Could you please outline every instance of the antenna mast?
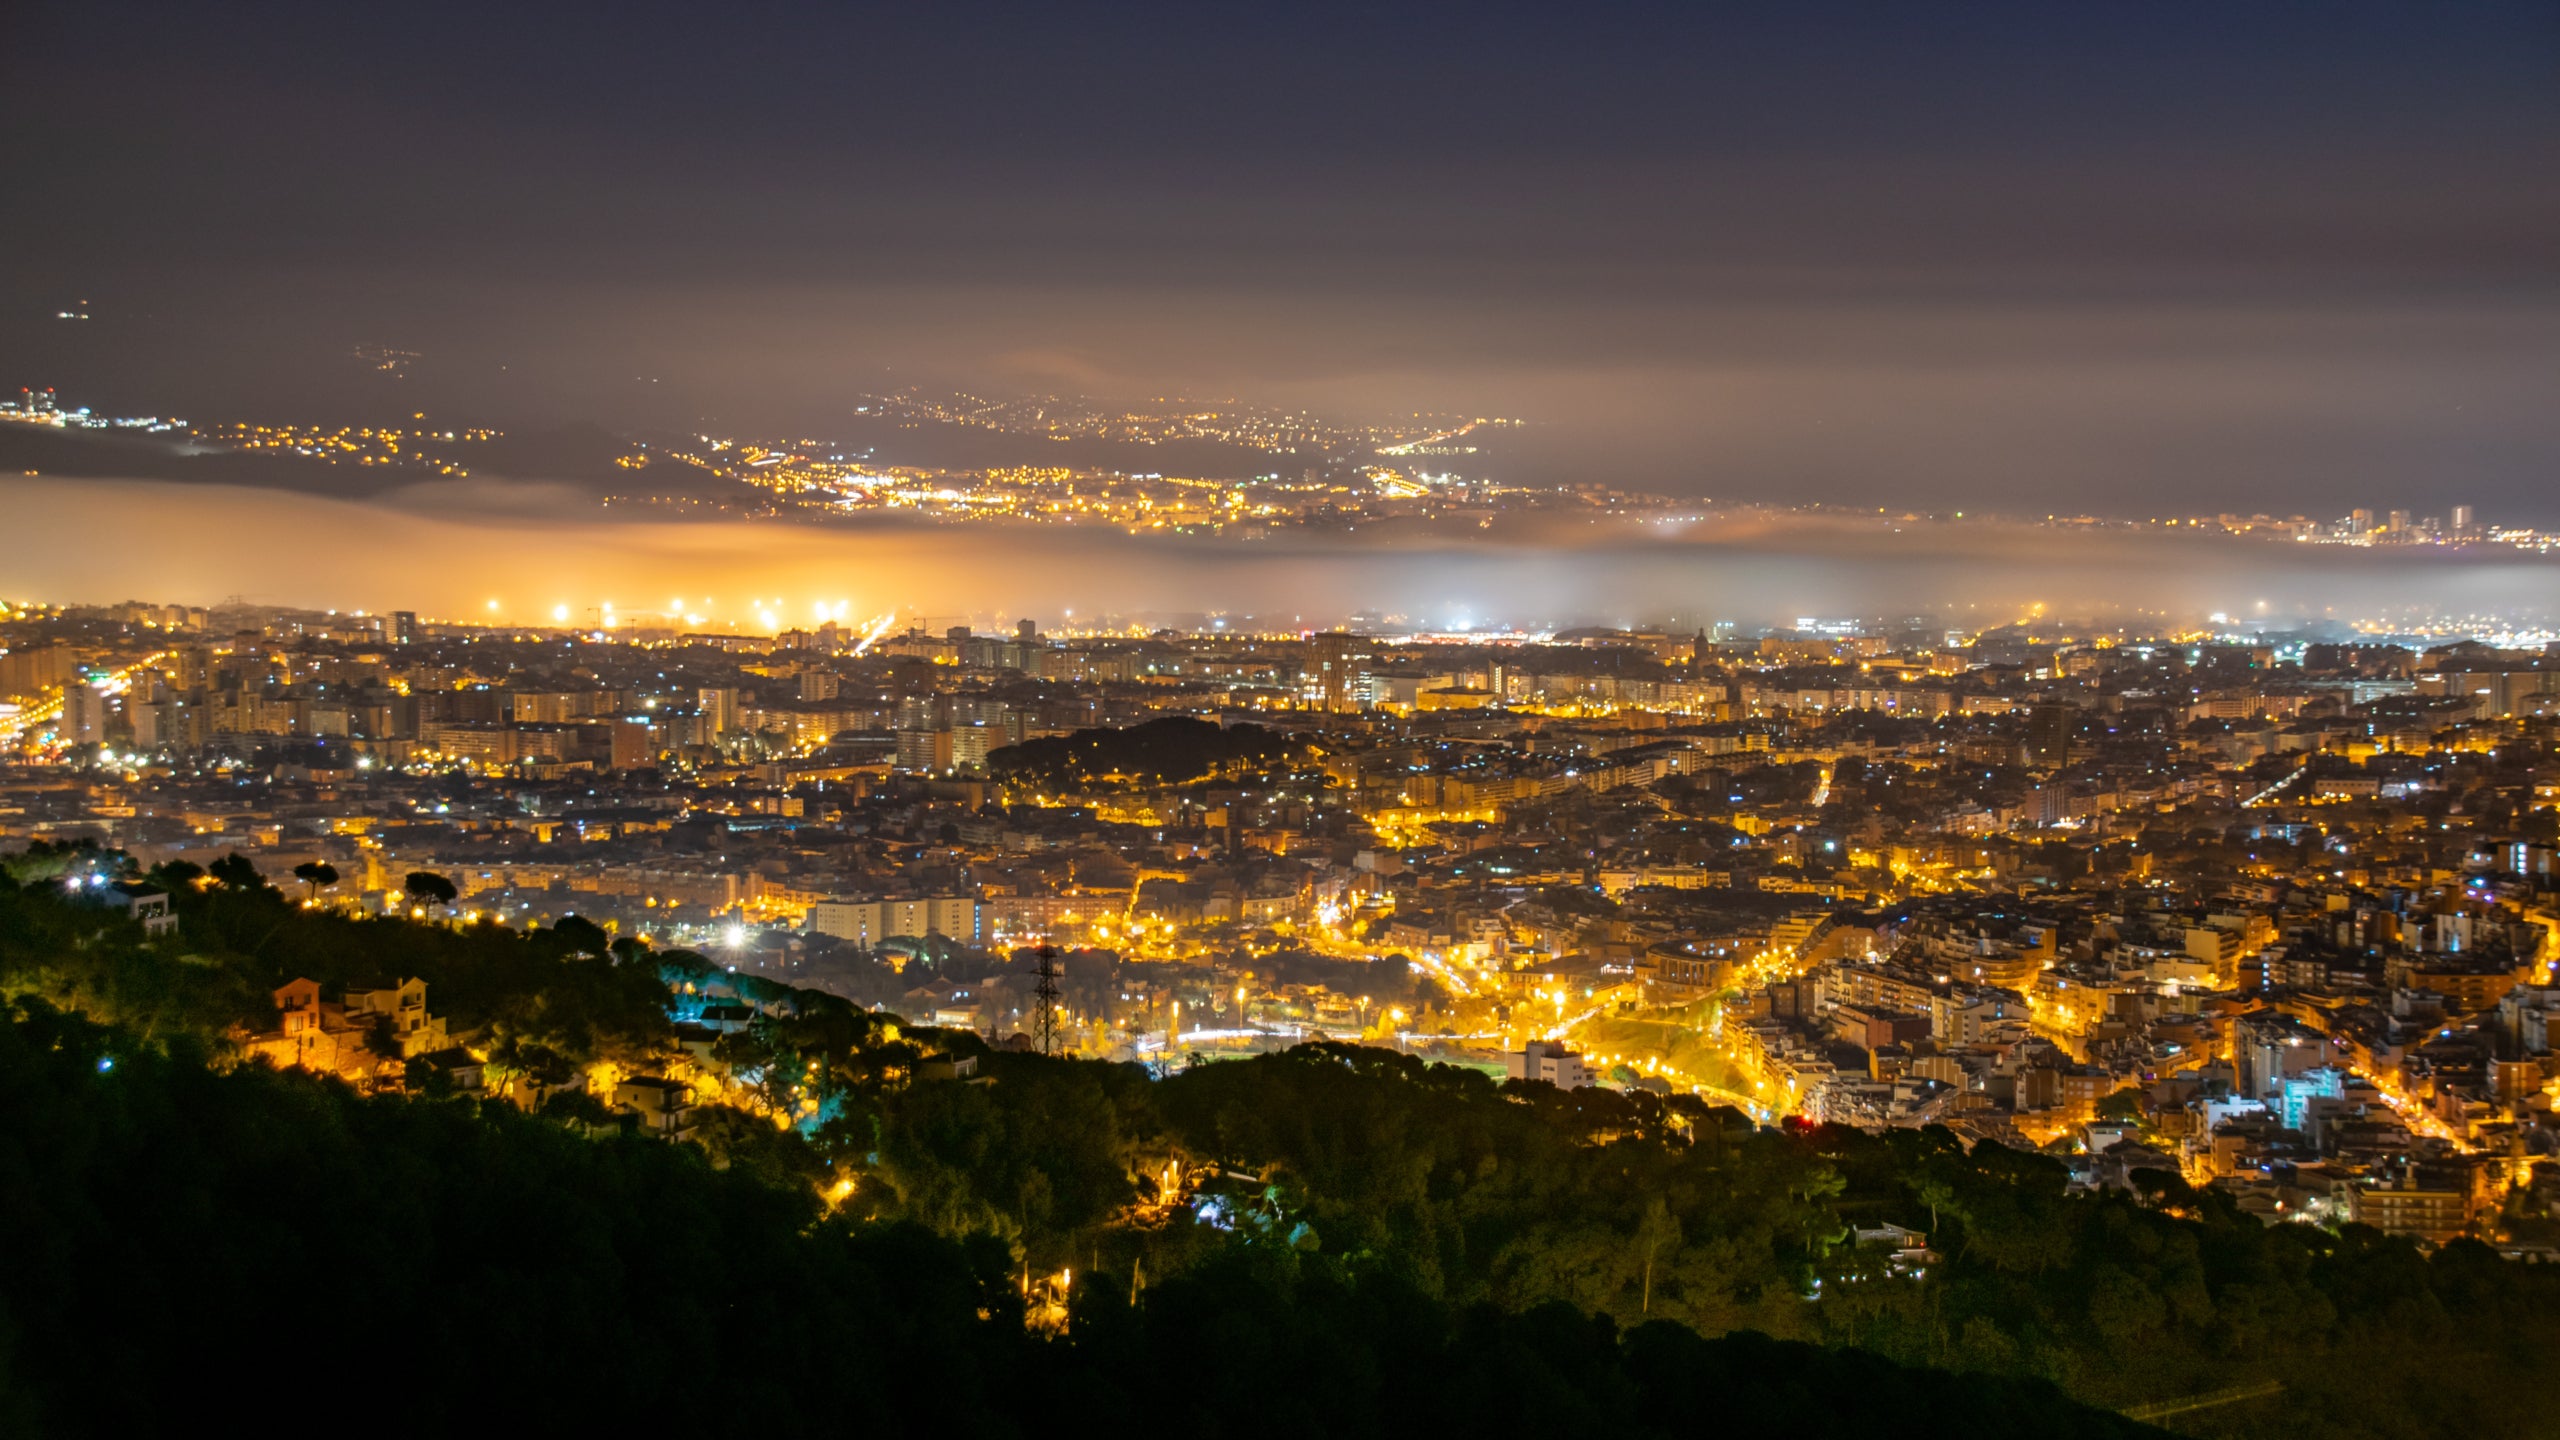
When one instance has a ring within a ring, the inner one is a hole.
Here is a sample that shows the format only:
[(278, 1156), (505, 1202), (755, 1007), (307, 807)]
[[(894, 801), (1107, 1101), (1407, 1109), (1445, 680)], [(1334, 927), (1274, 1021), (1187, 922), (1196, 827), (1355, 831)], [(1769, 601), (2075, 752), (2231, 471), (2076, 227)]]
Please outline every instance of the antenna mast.
[(1056, 964), (1056, 952), (1053, 946), (1042, 945), (1037, 951), (1035, 998), (1037, 1008), (1033, 1038), (1042, 1055), (1056, 1054), (1058, 1042), (1059, 980), (1061, 973)]

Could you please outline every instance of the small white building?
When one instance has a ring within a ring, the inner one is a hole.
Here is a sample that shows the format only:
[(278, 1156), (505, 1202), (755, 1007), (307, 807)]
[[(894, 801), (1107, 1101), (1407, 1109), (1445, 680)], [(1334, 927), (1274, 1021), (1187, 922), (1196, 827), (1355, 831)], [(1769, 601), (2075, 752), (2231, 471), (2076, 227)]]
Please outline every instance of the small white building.
[(1531, 1041), (1520, 1052), (1505, 1054), (1506, 1069), (1510, 1078), (1550, 1083), (1560, 1089), (1582, 1088), (1592, 1083), (1581, 1056), (1553, 1042)]

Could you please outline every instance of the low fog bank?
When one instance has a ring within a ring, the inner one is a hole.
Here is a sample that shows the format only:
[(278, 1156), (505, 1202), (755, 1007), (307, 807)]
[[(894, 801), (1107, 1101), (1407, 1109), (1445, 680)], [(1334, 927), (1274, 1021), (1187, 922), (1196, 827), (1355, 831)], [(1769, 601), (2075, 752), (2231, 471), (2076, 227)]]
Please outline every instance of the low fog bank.
[(2035, 605), (2060, 616), (2328, 616), (2342, 621), (2476, 615), (2537, 619), (2560, 612), (2560, 565), (2523, 556), (2492, 558), (1972, 522), (1902, 528), (1857, 517), (1743, 516), (1682, 525), (1520, 524), (1475, 539), (1381, 526), (1335, 537), (1290, 531), (1262, 542), (1130, 536), (1114, 531), (924, 523), (622, 522), (573, 505), (567, 492), (511, 486), (503, 495), (451, 484), (417, 486), (372, 504), (205, 485), (22, 477), (3, 480), (13, 542), (0, 555), (0, 595), (62, 601), (260, 602), (549, 624), (558, 605), (580, 616), (609, 603), (625, 616), (665, 611), (679, 598), (708, 625), (809, 622), (820, 603), (866, 617), (892, 610), (935, 619), (1251, 616), (1267, 624), (1329, 624), (1356, 615), (1397, 616), (1433, 626), (1701, 623), (1932, 612), (1960, 624), (2011, 618)]

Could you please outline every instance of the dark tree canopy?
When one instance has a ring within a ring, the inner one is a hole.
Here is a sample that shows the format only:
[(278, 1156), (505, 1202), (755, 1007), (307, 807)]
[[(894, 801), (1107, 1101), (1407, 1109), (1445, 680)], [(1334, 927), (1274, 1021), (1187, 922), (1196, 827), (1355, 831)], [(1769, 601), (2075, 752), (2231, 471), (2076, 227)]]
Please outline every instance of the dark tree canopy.
[(270, 888), (252, 860), (234, 851), (215, 861), (206, 869), (213, 881), (227, 889), (242, 892), (253, 892)]
[(1651, 1439), (1693, 1435), (1703, 1412), (1756, 1434), (1963, 1433), (1989, 1440), (2156, 1435), (2039, 1382), (1910, 1370), (1872, 1356), (1654, 1325), (1631, 1331), (1558, 1304), (1519, 1313), (1441, 1303), (1388, 1270), (1362, 1275), (1287, 1251), (1242, 1250), (1149, 1286), (1134, 1309), (1128, 1274), (1080, 1275), (1065, 1339), (1026, 1329), (1013, 1261), (993, 1237), (947, 1238), (910, 1221), (857, 1224), (826, 1216), (807, 1185), (742, 1164), (716, 1172), (700, 1150), (630, 1137), (592, 1141), (554, 1122), (464, 1100), (361, 1099), (341, 1085), (252, 1066), (220, 1074), (36, 1003), (0, 1009), (0, 1211), (13, 1237), (0, 1296), (0, 1433), (65, 1436), (179, 1433), (273, 1385), (397, 1366), (399, 1399), (366, 1421), (386, 1434), (529, 1433), (819, 1434), (841, 1431), (850, 1412), (881, 1434), (1021, 1435), (1147, 1418), (1184, 1434), (1244, 1437), (1404, 1436), (1417, 1412), (1486, 1433), (1519, 1425)]
[[(2509, 1264), (2471, 1241), (2433, 1251), (2357, 1226), (2263, 1225), (2220, 1191), (2141, 1171), (2134, 1193), (2074, 1194), (2062, 1161), (1927, 1131), (1762, 1126), (1688, 1096), (1527, 1085), (1387, 1051), (1327, 1043), (1155, 1077), (1139, 1066), (1008, 1053), (681, 951), (656, 952), (567, 919), (548, 929), (424, 922), (292, 905), (264, 882), (171, 885), (177, 940), (65, 891), (54, 869), (117, 863), (94, 850), (1, 860), (0, 953), (0, 1030), (0, 1089), (0, 1337), (0, 1433), (78, 1433), (82, 1425), (22, 1423), (60, 1395), (116, 1392), (95, 1429), (169, 1428), (97, 1369), (130, 1363), (123, 1345), (60, 1353), (130, 1304), (219, 1337), (208, 1366), (284, 1343), (342, 1370), (355, 1340), (411, 1345), (427, 1373), (542, 1417), (568, 1413), (510, 1388), (534, 1373), (594, 1375), (602, 1417), (647, 1404), (696, 1415), (610, 1345), (717, 1332), (727, 1355), (811, 1356), (897, 1326), (924, 1326), (967, 1365), (1048, 1366), (1103, 1404), (1160, 1407), (1205, 1433), (1378, 1433), (1382, 1414), (1479, 1416), (1484, 1392), (1543, 1416), (1536, 1396), (1499, 1390), (1503, 1375), (1534, 1377), (1568, 1410), (1628, 1435), (1691, 1433), (1647, 1417), (1665, 1379), (1643, 1356), (1768, 1374), (1771, 1393), (1717, 1407), (1815, 1436), (1880, 1428), (1861, 1400), (1783, 1398), (1865, 1386), (1920, 1418), (1960, 1404), (2052, 1420), (2051, 1433), (2115, 1433), (2059, 1397), (2115, 1409), (2274, 1380), (2287, 1398), (2214, 1411), (2215, 1435), (2291, 1436), (2307, 1413), (2349, 1440), (2539, 1436), (2560, 1358), (2560, 1267)], [(242, 1062), (231, 1037), (273, 1023), (272, 988), (302, 976), (329, 995), (409, 977), (490, 1066), (548, 1086), (539, 1114), (457, 1098), (430, 1064), (410, 1071), (414, 1095), (359, 1100), (338, 1085)], [(698, 1061), (735, 1077), (685, 1146), (624, 1139), (608, 1097), (574, 1087), (583, 1070), (651, 1074), (680, 1055), (671, 1009), (713, 995), (755, 1011)], [(970, 1285), (1074, 1269), (1073, 1343), (1027, 1344)], [(277, 1255), (328, 1256), (332, 1296), (395, 1322), (315, 1332), (308, 1289), (277, 1280)], [(950, 1309), (861, 1311), (872, 1266), (953, 1277)], [(731, 1289), (732, 1271), (807, 1264), (853, 1299)], [(1926, 1273), (1897, 1272), (1853, 1230), (1888, 1222), (1929, 1232)], [(576, 1323), (525, 1327), (514, 1359), (455, 1354), (498, 1318), (539, 1312)], [(1014, 1391), (937, 1420), (971, 1432), (1026, 1428)], [(758, 1368), (755, 1405), (802, 1429), (816, 1401)], [(1338, 1377), (1334, 1389), (1276, 1395), (1269, 1376), (1295, 1366)], [(806, 1301), (823, 1312), (799, 1349), (774, 1317)], [(932, 1078), (924, 1060), (965, 1056), (973, 1079)], [(1157, 1205), (1168, 1167), (1190, 1178), (1180, 1204)], [(1602, 1316), (1669, 1322), (1622, 1334)]]
[(1303, 743), (1261, 726), (1246, 724), (1227, 727), (1189, 717), (1167, 717), (1132, 727), (1081, 730), (1067, 736), (1042, 737), (995, 751), (988, 757), (989, 770), (999, 777), (1061, 791), (1117, 786), (1182, 784), (1272, 767), (1303, 753)]

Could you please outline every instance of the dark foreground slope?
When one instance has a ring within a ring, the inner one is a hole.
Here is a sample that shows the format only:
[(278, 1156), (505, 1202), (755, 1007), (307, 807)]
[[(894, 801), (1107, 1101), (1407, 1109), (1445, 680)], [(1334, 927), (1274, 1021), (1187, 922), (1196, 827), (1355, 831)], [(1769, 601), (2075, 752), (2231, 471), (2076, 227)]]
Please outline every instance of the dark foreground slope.
[(1627, 1331), (1556, 1304), (1520, 1313), (1452, 1308), (1388, 1279), (1300, 1266), (1291, 1250), (1243, 1251), (1145, 1291), (1133, 1307), (1126, 1280), (1080, 1281), (1069, 1339), (1026, 1331), (1006, 1249), (898, 1224), (856, 1226), (825, 1217), (815, 1196), (712, 1169), (700, 1152), (636, 1139), (587, 1140), (540, 1120), (468, 1102), (361, 1098), (334, 1084), (247, 1067), (221, 1072), (29, 1000), (0, 1024), (0, 1434), (147, 1434), (334, 1415), (368, 1433), (818, 1433), (1016, 1434), (1140, 1424), (1206, 1437), (1565, 1431), (1623, 1436), (1773, 1433), (1804, 1435), (2124, 1436), (2157, 1433), (2068, 1401), (2048, 1385), (1905, 1369), (1869, 1356), (1738, 1335), (1710, 1342), (1668, 1323)]

